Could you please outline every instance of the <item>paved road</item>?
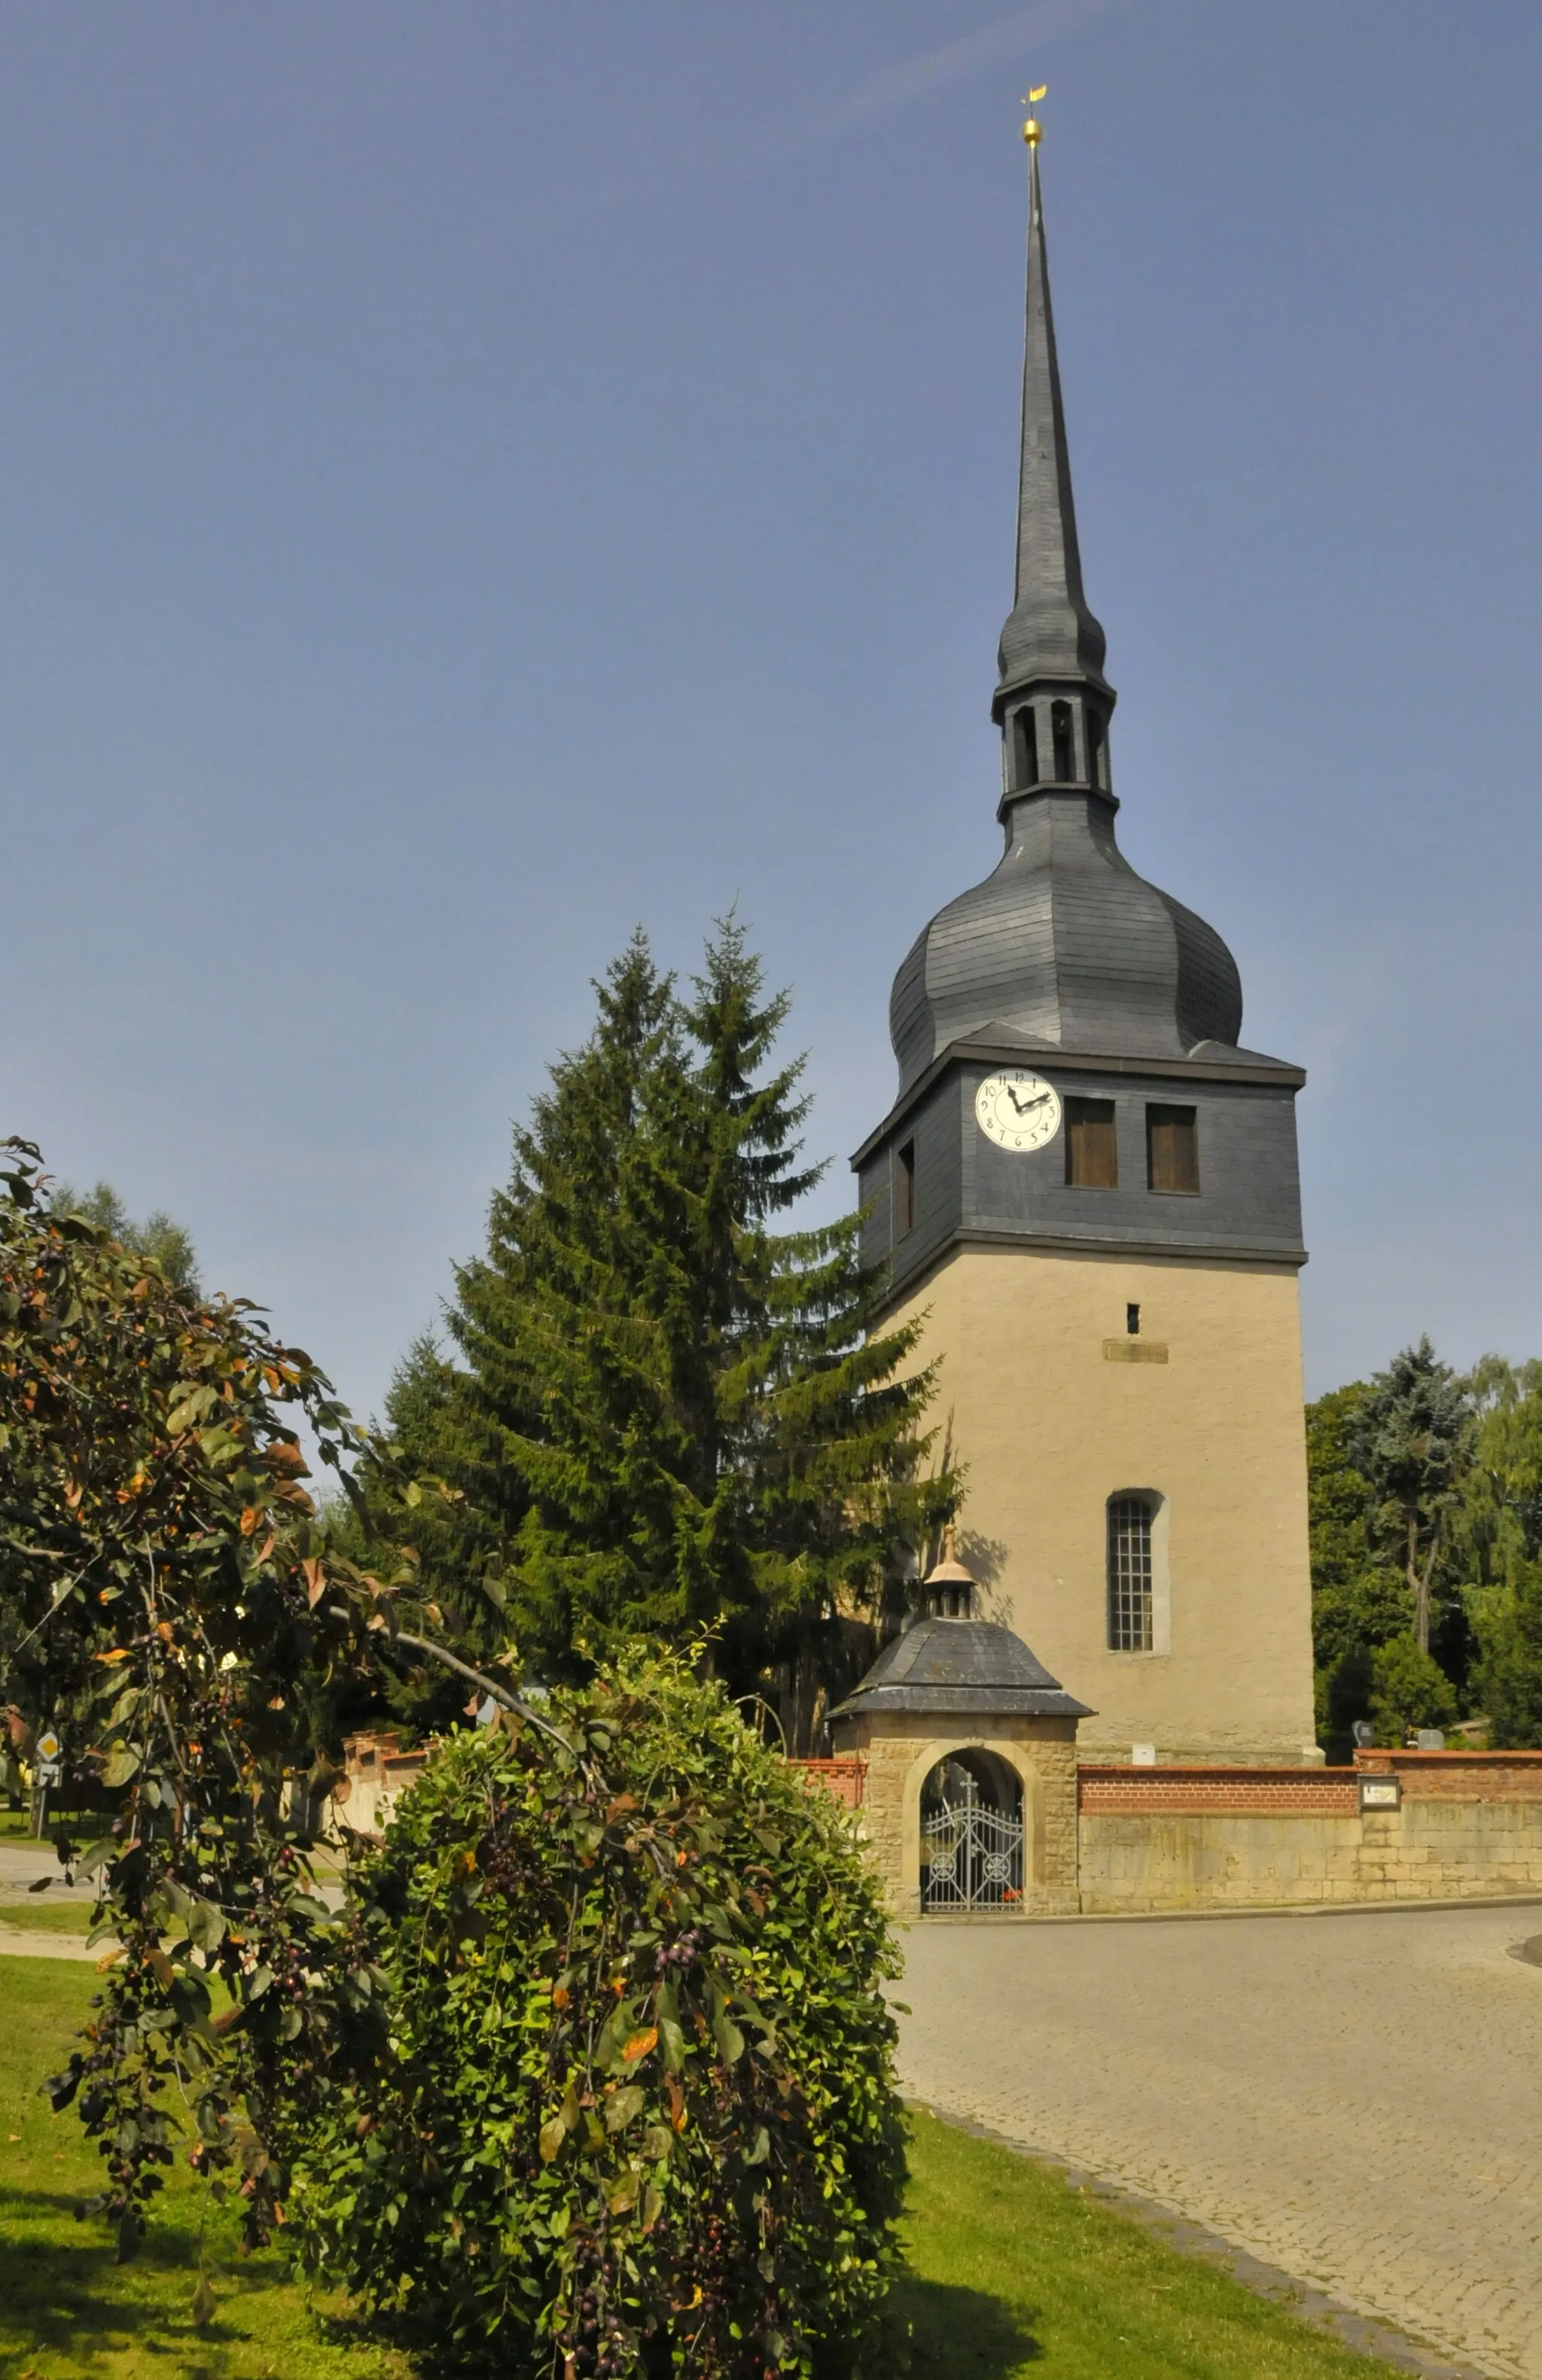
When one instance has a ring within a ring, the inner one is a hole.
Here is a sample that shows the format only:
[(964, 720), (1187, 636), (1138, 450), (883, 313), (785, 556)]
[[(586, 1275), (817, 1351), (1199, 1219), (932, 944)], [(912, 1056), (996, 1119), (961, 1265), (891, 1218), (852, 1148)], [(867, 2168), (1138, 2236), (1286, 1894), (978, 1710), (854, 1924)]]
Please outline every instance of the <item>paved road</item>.
[(907, 2093), (1131, 2187), (1363, 2313), (1382, 2317), (1500, 2380), (1542, 2380), (1542, 1970), (1506, 1954), (1542, 1927), (1542, 1907), (1030, 1925), (921, 1923), (907, 1931), (901, 2065)]
[[(80, 1879), (73, 1888), (67, 1886), (52, 1846), (16, 1839), (0, 1842), (0, 1956), (35, 1956), (95, 1961), (110, 1945), (104, 1942), (88, 1950), (83, 1935), (38, 1927), (20, 1928), (6, 1922), (10, 1910), (20, 1907), (37, 1910), (40, 1899), (53, 1905), (72, 1902), (89, 1911), (94, 1900), (94, 1884)], [(28, 1888), (45, 1877), (49, 1880), (46, 1895), (32, 1897)]]
[[(63, 1873), (52, 1845), (23, 1839), (0, 1840), (0, 1892), (23, 1890), (36, 1881), (45, 1877), (51, 1879), (50, 1896), (70, 1892), (63, 1881)], [(74, 1888), (74, 1895), (90, 1902), (93, 1895), (93, 1886), (82, 1881)]]

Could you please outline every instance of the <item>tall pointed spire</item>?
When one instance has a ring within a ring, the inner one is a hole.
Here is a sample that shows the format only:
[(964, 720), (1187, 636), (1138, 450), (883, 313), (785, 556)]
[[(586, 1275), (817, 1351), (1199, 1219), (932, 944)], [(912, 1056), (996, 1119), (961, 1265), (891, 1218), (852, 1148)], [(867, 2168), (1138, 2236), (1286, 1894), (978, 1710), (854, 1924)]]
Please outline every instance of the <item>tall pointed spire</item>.
[(1242, 989), (1234, 959), (1210, 926), (1136, 873), (1117, 847), (1108, 728), (1115, 698), (1104, 676), (1105, 635), (1083, 598), (1049, 292), (1037, 153), (1038, 125), (1030, 119), (1030, 212), (1016, 602), (1003, 630), (994, 715), (1002, 729), (1001, 859), (991, 876), (940, 909), (915, 941), (894, 979), (889, 1022), (904, 1094), (950, 1050), (975, 1038), (1023, 1050), (1092, 1053), (1133, 1063), (1236, 1050), (1242, 1025)]
[(1030, 152), (1026, 314), (1015, 603), (1002, 631), (995, 715), (1000, 721), (1011, 698), (1039, 680), (1089, 684), (1108, 696), (1103, 671), (1107, 645), (1103, 628), (1089, 610), (1083, 591), (1046, 252), (1036, 122), (1023, 128)]

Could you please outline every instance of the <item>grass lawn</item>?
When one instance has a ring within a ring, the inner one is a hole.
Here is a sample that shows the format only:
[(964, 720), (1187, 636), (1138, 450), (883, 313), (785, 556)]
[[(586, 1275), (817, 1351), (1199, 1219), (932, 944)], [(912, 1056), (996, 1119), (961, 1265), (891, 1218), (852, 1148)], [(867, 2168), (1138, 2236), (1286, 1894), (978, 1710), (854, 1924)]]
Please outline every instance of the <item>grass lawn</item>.
[[(1047, 2171), (919, 2114), (914, 2120), (908, 2272), (895, 2291), (892, 2370), (919, 2380), (1375, 2380), (1392, 2367), (1348, 2352), (1206, 2265), (1181, 2256)], [(95, 2189), (98, 2165), (72, 2109), (55, 2118), (36, 2091), (82, 2018), (96, 1980), (92, 1968), (43, 1959), (0, 1957), (0, 2380), (409, 2380), (414, 2367), (351, 2325), (340, 2298), (308, 2299), (276, 2249), (242, 2262), (229, 2213), (209, 2208), (203, 2242), (220, 2306), (206, 2334), (190, 2319), (205, 2195), (182, 2167), (175, 2172), (139, 2260), (120, 2268), (103, 2228), (73, 2220), (75, 2200)]]
[(73, 2220), (74, 2203), (98, 2187), (99, 2162), (72, 2108), (56, 2118), (36, 2091), (40, 2079), (55, 2069), (97, 1984), (92, 1965), (8, 1956), (0, 1958), (0, 2380), (408, 2380), (412, 2368), (401, 2356), (366, 2341), (349, 2325), (342, 2301), (324, 2298), (313, 2305), (287, 2277), (285, 2258), (275, 2250), (243, 2261), (237, 2251), (237, 2225), (228, 2211), (208, 2207), (204, 2242), (219, 2304), (214, 2322), (201, 2335), (190, 2318), (206, 2194), (183, 2166), (174, 2169), (139, 2259), (119, 2267), (104, 2226)]
[[(82, 1845), (92, 1839), (101, 1827), (91, 1813), (60, 1815), (50, 1811), (41, 1848), (50, 1848), (57, 1836), (70, 1836)], [(24, 1809), (16, 1812), (0, 1805), (0, 1842), (35, 1844), (30, 1814)]]
[(1181, 2254), (1052, 2171), (917, 2112), (912, 2122), (912, 2208), (905, 2228), (909, 2269), (895, 2291), (894, 2311), (901, 2334), (911, 2325), (912, 2380), (1392, 2380), (1394, 2366), (1347, 2350), (1204, 2261)]
[(91, 1930), (92, 1904), (89, 1899), (53, 1901), (48, 1896), (31, 1897), (21, 1894), (0, 1892), (0, 1925), (26, 1930), (61, 1932), (83, 1937)]

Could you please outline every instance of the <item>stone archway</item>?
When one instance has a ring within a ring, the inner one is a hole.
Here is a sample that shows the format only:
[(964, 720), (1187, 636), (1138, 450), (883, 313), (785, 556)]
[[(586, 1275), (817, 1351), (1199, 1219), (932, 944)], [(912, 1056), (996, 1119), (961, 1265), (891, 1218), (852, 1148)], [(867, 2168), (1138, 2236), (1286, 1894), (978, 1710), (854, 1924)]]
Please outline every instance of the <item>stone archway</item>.
[(922, 1779), (918, 1812), (919, 1904), (921, 1913), (1016, 1912), (1022, 1909), (1025, 1874), (1024, 1792), (1013, 1764), (985, 1747), (970, 1745), (943, 1755)]
[[(904, 1746), (905, 1767), (900, 1787), (899, 1871), (900, 1905), (912, 1915), (926, 1912), (924, 1847), (928, 1816), (945, 1798), (963, 1802), (962, 1779), (973, 1781), (974, 1808), (998, 1814), (1019, 1828), (1021, 1849), (1008, 1876), (986, 1880), (999, 1890), (961, 1902), (940, 1900), (933, 1904), (934, 1914), (952, 1906), (956, 1913), (1022, 1913), (1041, 1897), (1036, 1889), (1044, 1881), (1046, 1784), (1036, 1757), (1037, 1743), (978, 1734), (913, 1739)], [(973, 1848), (983, 1858), (1000, 1852), (1004, 1844), (985, 1839), (997, 1829), (975, 1825)]]

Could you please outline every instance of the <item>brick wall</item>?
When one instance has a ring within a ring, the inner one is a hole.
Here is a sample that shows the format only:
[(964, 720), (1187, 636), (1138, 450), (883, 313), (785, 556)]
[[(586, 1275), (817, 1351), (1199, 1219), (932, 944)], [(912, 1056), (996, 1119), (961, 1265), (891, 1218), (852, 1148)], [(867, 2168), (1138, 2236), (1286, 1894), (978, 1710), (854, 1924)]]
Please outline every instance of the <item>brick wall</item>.
[(1466, 1749), (1438, 1752), (1397, 1751), (1377, 1748), (1356, 1754), (1356, 1772), (1376, 1775), (1396, 1774), (1406, 1798), (1471, 1801), (1542, 1801), (1542, 1752)]
[(789, 1764), (829, 1791), (849, 1809), (860, 1808), (864, 1801), (865, 1763), (858, 1757), (796, 1760)]
[(1215, 1767), (1164, 1767), (1140, 1769), (1127, 1765), (1082, 1764), (1077, 1779), (1080, 1812), (1286, 1814), (1297, 1812), (1333, 1816), (1358, 1815), (1358, 1782), (1354, 1769), (1297, 1769)]

